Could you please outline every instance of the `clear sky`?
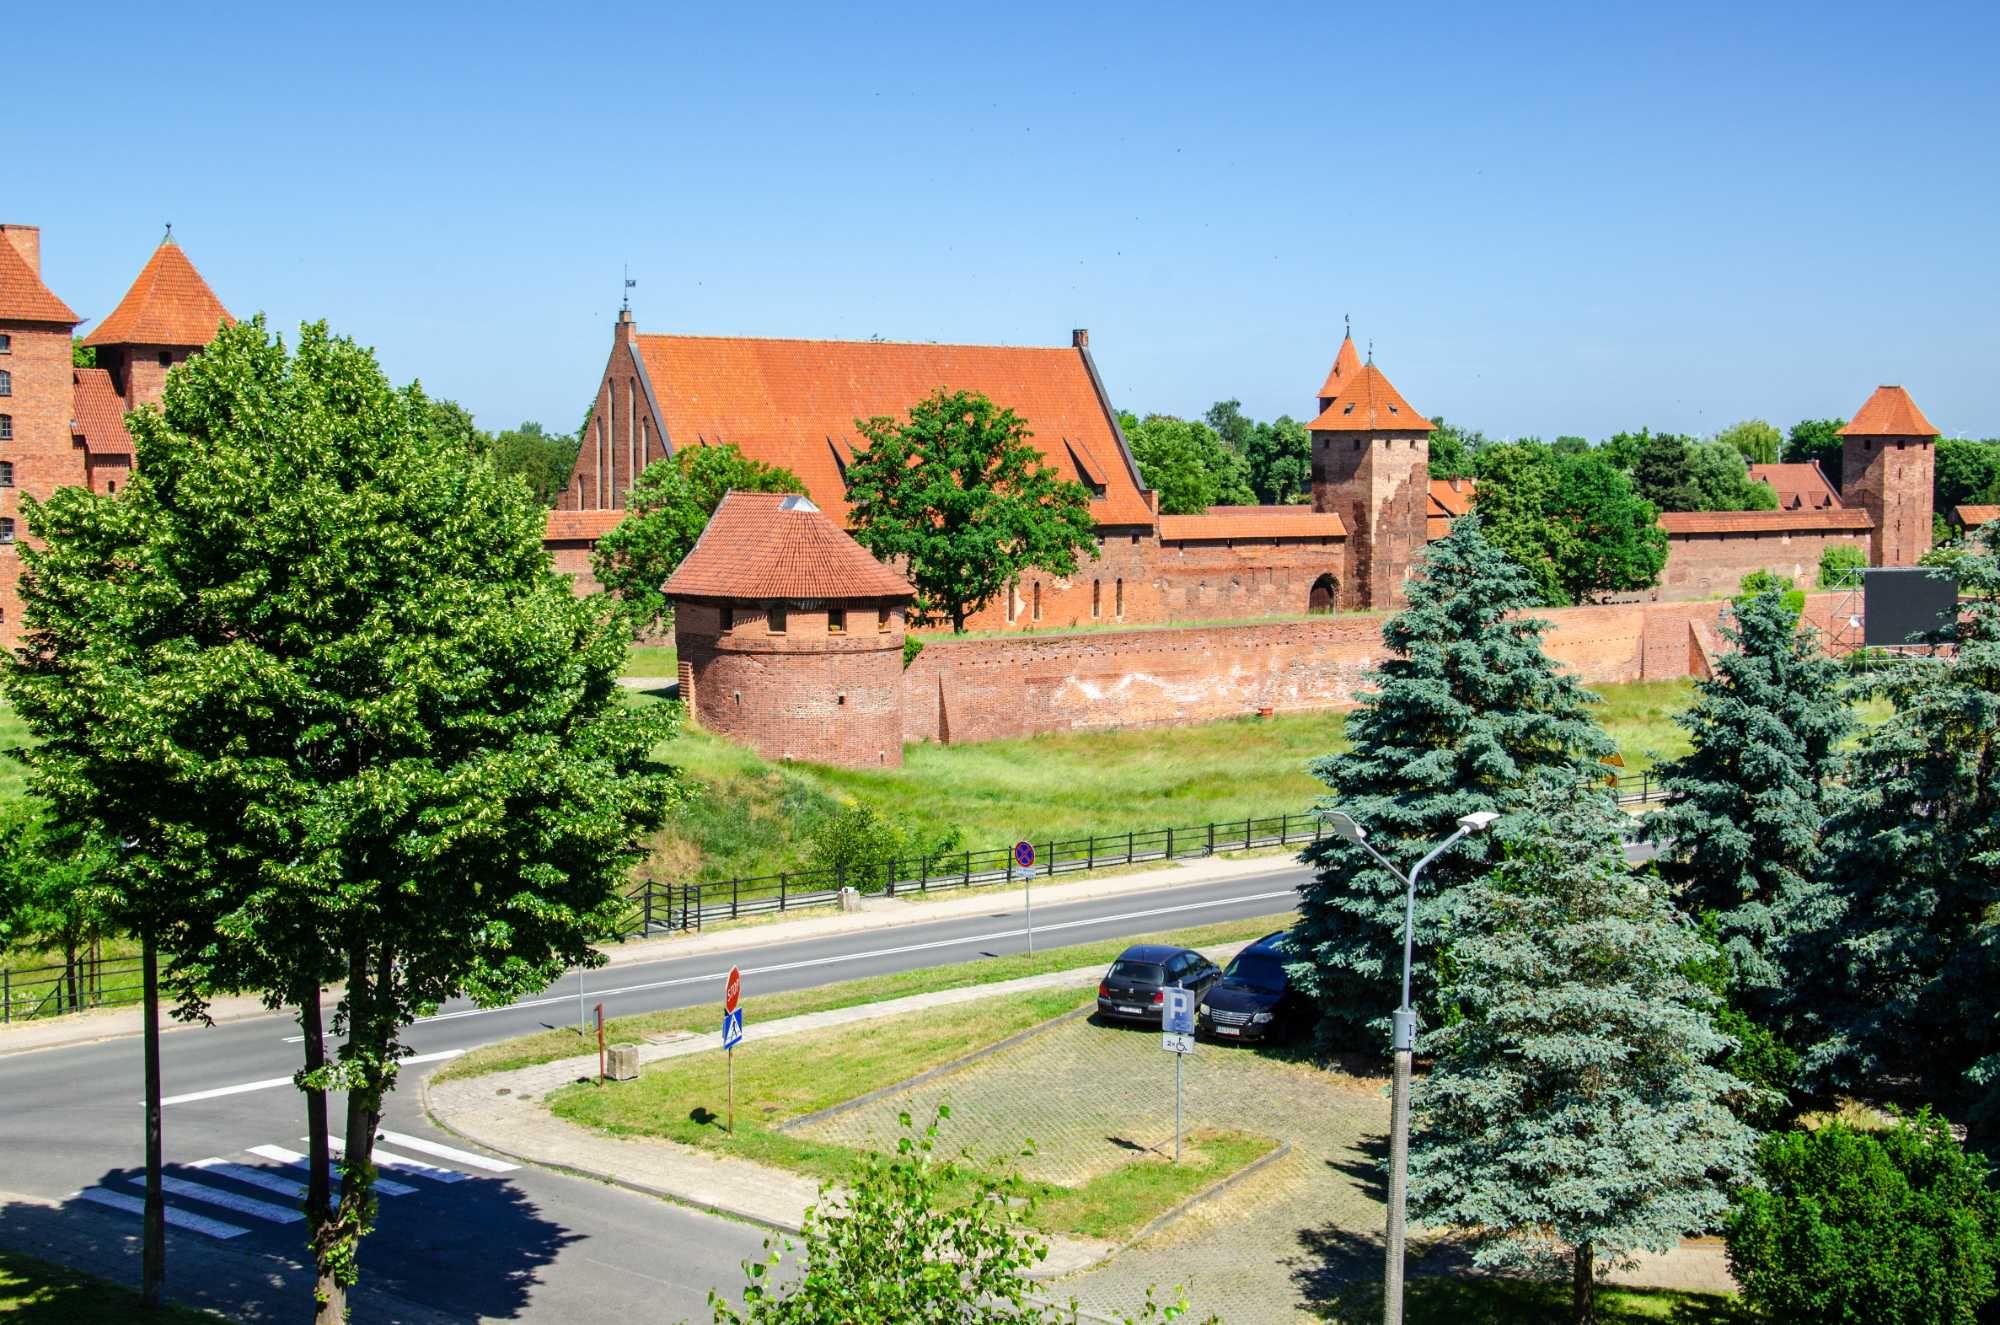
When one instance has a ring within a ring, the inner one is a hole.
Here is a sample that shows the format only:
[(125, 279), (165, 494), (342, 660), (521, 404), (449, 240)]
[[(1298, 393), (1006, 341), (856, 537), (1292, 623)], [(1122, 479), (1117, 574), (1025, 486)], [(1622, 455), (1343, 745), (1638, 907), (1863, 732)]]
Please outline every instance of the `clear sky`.
[(87, 316), (107, 313), (168, 222), (231, 310), (289, 327), (315, 316), (377, 348), (390, 373), (466, 403), (489, 428), (529, 418), (573, 429), (602, 371), (626, 263), (642, 330), (1054, 344), (1084, 326), (1115, 402), (1141, 412), (1193, 413), (1233, 395), (1255, 416), (1308, 416), (1344, 317), (1416, 407), (1500, 435), (1606, 434), (1638, 425), (1705, 432), (1754, 414), (1779, 422), (1853, 412), (1878, 382), (1904, 383), (1946, 434), (2000, 436), (2000, 4), (1954, 5), (1133, 5), (442, 5), (8, 5), (0, 219), (41, 224), (48, 282)]

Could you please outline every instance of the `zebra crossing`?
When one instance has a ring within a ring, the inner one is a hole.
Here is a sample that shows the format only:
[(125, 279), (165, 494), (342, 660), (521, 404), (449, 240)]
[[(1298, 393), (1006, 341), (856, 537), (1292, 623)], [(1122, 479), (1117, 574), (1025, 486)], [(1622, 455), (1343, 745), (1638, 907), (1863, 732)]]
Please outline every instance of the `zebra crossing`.
[[(243, 1154), (263, 1163), (219, 1156), (168, 1166), (175, 1171), (161, 1175), (167, 1225), (224, 1241), (245, 1236), (261, 1225), (301, 1224), (311, 1169), (310, 1156), (280, 1145), (260, 1144), (246, 1147)], [(373, 1157), (378, 1173), (373, 1189), (381, 1198), (399, 1198), (445, 1188), (477, 1176), (496, 1176), (515, 1171), (520, 1166), (404, 1133), (382, 1130)], [(93, 1186), (77, 1193), (77, 1200), (143, 1218), (144, 1175), (122, 1179), (116, 1186)], [(329, 1160), (329, 1178), (336, 1195), (340, 1186), (338, 1164)], [(328, 1141), (335, 1158), (345, 1149), (340, 1137)], [(402, 1152), (415, 1152), (429, 1157), (421, 1160)]]

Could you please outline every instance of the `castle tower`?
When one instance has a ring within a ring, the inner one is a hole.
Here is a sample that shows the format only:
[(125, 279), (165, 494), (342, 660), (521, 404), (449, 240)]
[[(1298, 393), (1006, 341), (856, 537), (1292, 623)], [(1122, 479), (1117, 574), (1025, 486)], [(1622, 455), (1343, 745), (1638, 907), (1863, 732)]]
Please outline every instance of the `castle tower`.
[(1870, 540), (1870, 561), (1875, 566), (1914, 566), (1932, 544), (1935, 447), (1938, 433), (1902, 386), (1881, 385), (1843, 430), (1842, 499), (1847, 506), (1864, 508), (1875, 521)]
[(221, 328), (235, 321), (169, 233), (161, 242), (119, 304), (84, 339), (84, 346), (97, 349), (97, 365), (107, 371), (127, 410), (161, 400), (167, 371), (207, 345)]
[(1311, 444), (1314, 511), (1339, 515), (1347, 530), (1348, 572), (1339, 588), (1338, 603), (1342, 608), (1389, 608), (1403, 604), (1403, 582), (1426, 545), (1429, 501), (1428, 436), (1434, 426), (1414, 410), (1371, 360), (1360, 364), (1350, 336), (1344, 340), (1320, 395), (1321, 412), (1308, 426)]

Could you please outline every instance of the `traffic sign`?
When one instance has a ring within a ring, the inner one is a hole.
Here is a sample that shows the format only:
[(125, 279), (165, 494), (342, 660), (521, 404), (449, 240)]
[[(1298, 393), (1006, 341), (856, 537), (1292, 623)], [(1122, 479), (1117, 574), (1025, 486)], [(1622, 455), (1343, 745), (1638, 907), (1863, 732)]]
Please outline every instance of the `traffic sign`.
[(1031, 842), (1024, 840), (1017, 842), (1013, 848), (1013, 858), (1016, 864), (1022, 868), (1031, 868), (1034, 864), (1036, 859), (1034, 846)]
[(1192, 1035), (1195, 1028), (1195, 991), (1176, 987), (1165, 989), (1162, 1023), (1163, 1031), (1177, 1035)]
[(1167, 1032), (1162, 1035), (1162, 1049), (1179, 1055), (1193, 1054), (1195, 1048), (1195, 1037), (1190, 1033)]
[(723, 1047), (731, 1050), (743, 1039), (744, 1029), (743, 1011), (739, 1008), (730, 1010), (725, 1014), (722, 1031)]
[(726, 980), (724, 1006), (725, 1013), (735, 1013), (739, 1007), (741, 987), (741, 975), (740, 968), (732, 966)]

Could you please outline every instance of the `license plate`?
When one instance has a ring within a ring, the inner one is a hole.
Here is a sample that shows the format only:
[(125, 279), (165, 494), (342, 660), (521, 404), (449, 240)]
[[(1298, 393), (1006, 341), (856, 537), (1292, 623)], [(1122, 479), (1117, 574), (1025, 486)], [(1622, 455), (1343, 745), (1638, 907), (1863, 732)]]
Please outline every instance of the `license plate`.
[(1216, 1033), (1221, 1035), (1240, 1036), (1241, 1032), (1241, 1027), (1216, 1026), (1215, 1029)]
[(1143, 1012), (1143, 1008), (1136, 1006), (1121, 1006), (1117, 1009), (1122, 1013), (1129, 1014), (1139, 1014)]

